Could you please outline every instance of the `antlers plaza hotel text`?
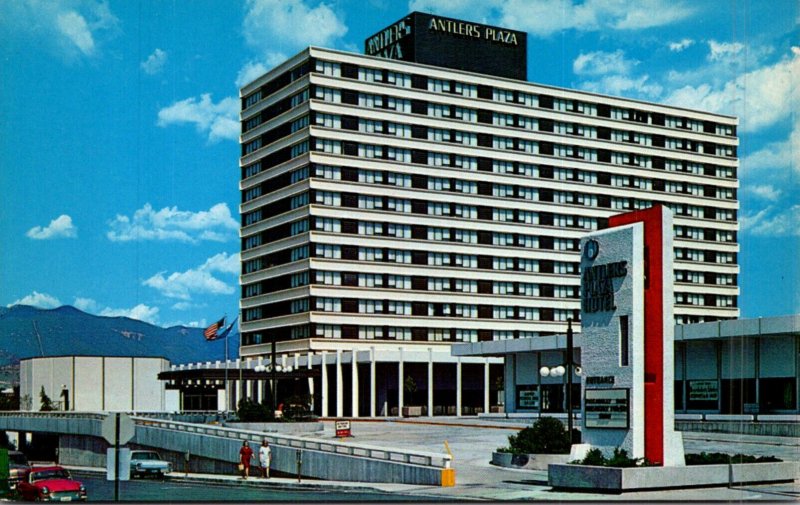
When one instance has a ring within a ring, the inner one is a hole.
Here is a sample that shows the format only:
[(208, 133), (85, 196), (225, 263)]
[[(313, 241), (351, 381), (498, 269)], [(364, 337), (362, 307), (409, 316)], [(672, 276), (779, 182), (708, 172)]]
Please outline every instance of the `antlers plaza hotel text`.
[[(537, 351), (530, 371), (507, 377), (500, 357), (452, 356), (450, 346), (460, 342), (532, 340), (565, 333), (569, 317), (580, 332), (579, 238), (588, 232), (606, 227), (609, 216), (661, 204), (674, 212), (675, 324), (683, 325), (739, 318), (737, 118), (527, 82), (527, 35), (521, 32), (414, 12), (366, 40), (364, 55), (310, 47), (241, 88), (241, 357), (247, 369), (268, 362), (275, 341), (277, 360), (298, 370), (315, 370), (311, 377), (279, 382), (279, 398), (311, 389), (316, 413), (323, 416), (460, 415), (501, 410), (503, 380), (530, 380), (539, 391), (535, 411), (564, 412), (564, 377), (537, 377), (538, 365), (563, 362), (563, 349)], [(689, 341), (676, 339), (676, 411), (739, 409), (759, 392), (748, 376), (723, 378), (729, 346), (745, 346), (757, 362), (760, 338), (727, 338), (707, 336)], [(793, 361), (779, 388), (791, 391), (789, 410), (796, 410), (796, 335), (769, 344), (773, 350), (788, 349)], [(260, 400), (267, 394), (264, 380), (254, 380), (232, 388), (229, 403), (245, 396)], [(692, 378), (704, 381), (694, 396), (690, 390)], [(740, 402), (724, 402), (736, 387)]]

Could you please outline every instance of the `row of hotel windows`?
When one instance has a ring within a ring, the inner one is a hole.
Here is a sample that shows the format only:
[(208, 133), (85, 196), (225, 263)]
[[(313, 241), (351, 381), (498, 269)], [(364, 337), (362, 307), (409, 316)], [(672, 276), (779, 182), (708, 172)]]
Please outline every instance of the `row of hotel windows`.
[[(315, 60), (312, 64), (315, 71), (328, 76), (356, 79), (365, 82), (390, 84), (397, 87), (421, 89), (436, 93), (445, 93), (464, 97), (491, 100), (496, 102), (511, 103), (531, 108), (541, 108), (655, 125), (725, 136), (736, 136), (736, 129), (734, 125), (721, 124), (709, 121), (703, 121), (628, 108), (615, 107), (578, 100), (556, 98), (548, 95), (542, 95), (450, 80), (437, 79), (417, 74), (411, 74), (321, 60)], [(309, 61), (277, 77), (243, 99), (242, 110), (248, 109), (284, 86), (308, 73)]]

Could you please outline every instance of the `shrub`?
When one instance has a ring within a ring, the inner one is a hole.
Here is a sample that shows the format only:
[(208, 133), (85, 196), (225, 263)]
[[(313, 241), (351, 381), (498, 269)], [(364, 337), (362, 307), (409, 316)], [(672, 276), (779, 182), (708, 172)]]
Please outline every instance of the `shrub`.
[(686, 466), (697, 465), (726, 464), (757, 463), (776, 462), (781, 462), (782, 460), (773, 456), (756, 456), (741, 454), (730, 455), (723, 453), (710, 453), (702, 452), (699, 454), (685, 454), (685, 462)]
[(248, 399), (243, 399), (238, 403), (237, 416), (240, 422), (271, 422), (276, 420), (274, 417), (270, 407), (262, 403), (254, 402)]
[(630, 458), (625, 449), (615, 448), (611, 458), (606, 458), (600, 449), (591, 449), (587, 454), (583, 460), (570, 462), (576, 464), (594, 466), (600, 466), (620, 468), (643, 466), (653, 466), (646, 458)]
[(498, 448), (498, 452), (507, 452), (515, 454), (569, 454), (571, 445), (568, 434), (563, 424), (556, 418), (544, 417), (538, 419), (532, 426), (523, 429), (515, 435), (508, 436), (509, 447)]

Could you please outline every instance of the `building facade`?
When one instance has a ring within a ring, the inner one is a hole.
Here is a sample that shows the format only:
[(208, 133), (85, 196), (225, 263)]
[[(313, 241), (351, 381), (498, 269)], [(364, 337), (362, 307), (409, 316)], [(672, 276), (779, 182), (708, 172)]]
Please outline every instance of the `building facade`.
[[(269, 355), (270, 342), (277, 341), (278, 352), (350, 352), (357, 346), (393, 353), (406, 349), (448, 356), (450, 343), (489, 341), (563, 334), (567, 319), (580, 320), (578, 239), (587, 231), (605, 227), (609, 215), (662, 203), (675, 212), (675, 322), (685, 323), (738, 318), (737, 120), (731, 117), (541, 85), (499, 76), (311, 47), (241, 89), (242, 341), (242, 359)], [(478, 381), (493, 384), (502, 375), (501, 360), (492, 358), (478, 374)], [(432, 22), (427, 26), (450, 29), (454, 38), (484, 30)], [(397, 383), (388, 403), (402, 407), (403, 388)], [(387, 377), (396, 375), (397, 362), (386, 357)], [(375, 53), (388, 55), (393, 49), (380, 46)], [(366, 403), (355, 411), (369, 411)]]

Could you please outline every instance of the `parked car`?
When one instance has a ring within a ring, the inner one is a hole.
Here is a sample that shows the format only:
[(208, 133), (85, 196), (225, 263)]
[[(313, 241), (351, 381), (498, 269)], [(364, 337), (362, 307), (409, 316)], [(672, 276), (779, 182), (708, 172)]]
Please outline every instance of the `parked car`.
[(130, 464), (131, 472), (131, 477), (153, 475), (161, 478), (165, 478), (166, 474), (172, 472), (172, 466), (170, 462), (162, 460), (156, 451), (142, 450), (133, 450), (131, 453), (131, 460)]
[(22, 499), (30, 501), (87, 501), (87, 491), (82, 483), (73, 479), (65, 468), (58, 466), (44, 466), (42, 467), (33, 467), (28, 474), (27, 479), (19, 482), (17, 486), (17, 491)]
[(31, 467), (24, 453), (17, 451), (9, 451), (9, 480), (10, 488), (14, 489), (18, 483), (23, 480), (27, 480)]

